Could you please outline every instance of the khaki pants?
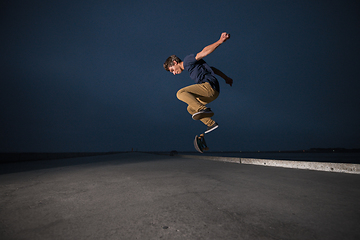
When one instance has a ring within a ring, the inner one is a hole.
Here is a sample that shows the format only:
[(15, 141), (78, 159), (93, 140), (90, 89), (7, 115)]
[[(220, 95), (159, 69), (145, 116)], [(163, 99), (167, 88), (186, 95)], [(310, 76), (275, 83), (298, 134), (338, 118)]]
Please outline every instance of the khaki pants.
[[(216, 90), (215, 91), (207, 81), (206, 83), (190, 85), (181, 89), (177, 92), (177, 98), (182, 101), (188, 104), (187, 111), (192, 115), (197, 112), (201, 110), (206, 109), (205, 105), (211, 102), (217, 98), (219, 94)], [(205, 125), (210, 126), (212, 125), (216, 122), (210, 118), (202, 118), (204, 119), (200, 119)]]

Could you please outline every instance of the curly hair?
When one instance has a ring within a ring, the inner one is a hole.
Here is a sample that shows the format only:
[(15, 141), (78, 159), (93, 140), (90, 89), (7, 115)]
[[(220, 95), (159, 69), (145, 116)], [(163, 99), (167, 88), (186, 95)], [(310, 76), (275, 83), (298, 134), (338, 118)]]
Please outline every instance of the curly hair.
[(174, 63), (174, 61), (178, 63), (182, 62), (180, 58), (175, 55), (170, 55), (172, 56), (168, 57), (163, 65), (163, 66), (167, 72), (168, 71), (170, 70), (168, 69), (174, 65), (173, 61)]

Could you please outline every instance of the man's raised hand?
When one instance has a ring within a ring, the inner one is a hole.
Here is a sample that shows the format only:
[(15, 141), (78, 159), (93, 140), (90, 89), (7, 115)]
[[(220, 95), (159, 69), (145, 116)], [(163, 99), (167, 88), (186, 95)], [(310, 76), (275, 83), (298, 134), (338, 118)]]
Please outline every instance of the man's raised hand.
[(220, 41), (223, 43), (226, 41), (230, 38), (230, 34), (229, 34), (225, 32), (224, 32), (221, 34)]

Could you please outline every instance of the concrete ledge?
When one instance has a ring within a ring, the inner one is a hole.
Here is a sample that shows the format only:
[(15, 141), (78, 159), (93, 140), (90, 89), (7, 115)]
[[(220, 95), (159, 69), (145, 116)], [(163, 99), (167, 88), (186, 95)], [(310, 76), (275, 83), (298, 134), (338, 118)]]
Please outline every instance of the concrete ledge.
[(179, 155), (179, 157), (190, 158), (219, 161), (246, 164), (256, 165), (278, 167), (291, 168), (300, 169), (321, 171), (334, 172), (347, 173), (356, 174), (360, 174), (360, 164), (335, 163), (323, 162), (315, 162), (297, 161), (283, 160), (263, 159), (241, 158), (220, 157), (210, 156), (185, 155), (184, 155)]
[(295, 161), (277, 160), (259, 159), (241, 158), (241, 164), (247, 164), (278, 167), (291, 168), (302, 169), (322, 171), (333, 172), (340, 172), (345, 173), (360, 174), (360, 164), (333, 163), (323, 162), (313, 162)]

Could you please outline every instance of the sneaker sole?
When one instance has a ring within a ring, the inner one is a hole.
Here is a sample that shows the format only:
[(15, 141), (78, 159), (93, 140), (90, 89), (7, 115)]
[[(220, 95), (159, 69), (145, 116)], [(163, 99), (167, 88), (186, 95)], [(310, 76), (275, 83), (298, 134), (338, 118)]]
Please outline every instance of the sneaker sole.
[(195, 120), (199, 120), (203, 118), (211, 117), (215, 114), (212, 112), (210, 113), (196, 113), (191, 117)]
[(206, 134), (218, 128), (218, 125), (213, 128), (209, 130), (205, 131), (205, 135)]

